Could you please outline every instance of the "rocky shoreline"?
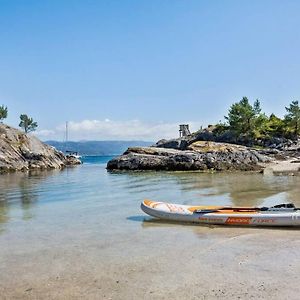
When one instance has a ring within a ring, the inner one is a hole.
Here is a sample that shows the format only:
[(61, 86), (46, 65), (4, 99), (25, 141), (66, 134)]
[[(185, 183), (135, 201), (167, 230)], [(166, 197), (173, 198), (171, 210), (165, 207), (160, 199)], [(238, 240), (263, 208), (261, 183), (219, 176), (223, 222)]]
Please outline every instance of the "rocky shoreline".
[(282, 151), (273, 148), (256, 149), (249, 147), (234, 144), (209, 141), (195, 141), (188, 143), (186, 139), (177, 139), (168, 141), (160, 141), (155, 145), (151, 147), (135, 147), (129, 148), (122, 155), (112, 159), (107, 164), (107, 170), (131, 170), (135, 171), (142, 170), (171, 171), (246, 171), (271, 172), (280, 174), (289, 173), (294, 175), (300, 172), (300, 164), (294, 163), (300, 155), (298, 149), (286, 149)]
[(151, 147), (139, 147), (129, 148), (124, 154), (109, 161), (107, 165), (107, 169), (112, 170), (151, 170), (186, 171), (199, 170), (204, 171), (208, 170), (225, 171), (231, 170), (258, 171), (263, 169), (263, 164), (272, 161), (269, 156), (259, 153), (259, 151), (238, 145), (212, 142), (203, 142), (199, 141), (191, 144), (186, 150), (180, 150), (167, 148)]
[(69, 156), (65, 156), (62, 152), (58, 151), (54, 148), (42, 142), (34, 136), (26, 134), (17, 129), (11, 127), (4, 124), (0, 124), (0, 173), (3, 173), (15, 171), (40, 170), (51, 169), (60, 169), (68, 166), (77, 165), (81, 163), (78, 159)]

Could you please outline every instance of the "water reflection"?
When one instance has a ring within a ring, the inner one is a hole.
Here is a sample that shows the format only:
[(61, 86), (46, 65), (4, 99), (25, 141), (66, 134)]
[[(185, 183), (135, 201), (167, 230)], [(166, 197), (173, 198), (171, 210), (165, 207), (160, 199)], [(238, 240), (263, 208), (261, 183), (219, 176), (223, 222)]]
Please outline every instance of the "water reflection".
[(38, 198), (37, 192), (33, 189), (32, 188), (33, 185), (30, 180), (22, 178), (24, 179), (19, 182), (19, 185), (20, 199), (23, 215), (23, 220), (27, 220), (31, 219), (34, 215), (32, 211), (32, 209), (36, 202)]
[[(244, 173), (210, 173), (188, 172), (129, 172), (127, 173), (121, 172), (113, 175), (123, 178), (122, 187), (126, 187), (127, 190), (133, 194), (139, 193), (153, 195), (157, 196), (154, 200), (173, 202), (185, 204), (206, 204), (245, 206), (256, 206), (277, 204), (283, 202), (292, 202), (300, 206), (300, 200), (298, 195), (300, 194), (300, 176), (267, 176), (262, 174)], [(181, 194), (174, 191), (180, 188)], [(153, 193), (153, 189), (156, 189), (157, 193)]]
[(20, 172), (5, 174), (0, 176), (0, 231), (4, 230), (3, 224), (10, 220), (10, 210), (12, 206), (20, 205), (22, 213), (22, 220), (28, 220), (34, 217), (33, 208), (38, 200), (39, 195), (39, 191), (38, 187), (41, 182), (46, 179), (57, 174), (57, 171), (34, 171), (32, 172)]
[[(286, 201), (285, 197), (282, 197), (282, 192), (290, 193), (293, 189), (297, 187), (297, 182), (299, 182), (299, 178), (282, 177), (274, 176), (265, 176), (261, 174), (233, 173), (229, 174), (216, 173), (212, 174), (198, 174), (190, 175), (188, 181), (186, 176), (182, 174), (176, 176), (178, 182), (184, 190), (192, 190), (196, 191), (200, 201), (202, 202), (202, 199), (211, 200), (215, 197), (223, 195), (227, 196), (232, 204), (236, 206), (246, 206), (250, 205), (255, 206), (259, 206), (264, 204), (267, 198), (271, 198), (275, 195), (281, 194), (278, 198), (277, 203), (281, 201)], [(290, 197), (292, 202), (296, 197)]]
[(8, 208), (6, 204), (2, 201), (0, 201), (0, 232), (1, 234), (4, 229), (1, 225), (2, 224), (8, 222), (9, 220)]
[[(49, 217), (46, 212), (52, 210), (57, 218), (57, 222), (69, 224), (73, 217), (70, 209), (77, 212), (79, 216), (84, 215), (83, 219), (88, 222), (93, 215), (96, 221), (101, 220), (101, 226), (105, 228), (106, 222), (118, 222), (135, 213), (140, 212), (139, 203), (145, 198), (161, 201), (165, 201), (184, 204), (203, 205), (211, 204), (220, 205), (255, 206), (277, 204), (281, 202), (293, 202), (300, 207), (300, 177), (282, 176), (266, 176), (261, 174), (239, 173), (210, 173), (188, 172), (125, 172), (107, 173), (104, 166), (90, 164), (60, 171), (49, 171), (0, 175), (0, 232), (9, 224), (13, 224), (14, 220), (22, 221), (35, 220), (42, 216), (46, 222)], [(49, 205), (47, 210), (39, 210), (40, 205)], [(59, 205), (61, 211), (56, 209)], [(141, 221), (138, 217), (135, 221)]]

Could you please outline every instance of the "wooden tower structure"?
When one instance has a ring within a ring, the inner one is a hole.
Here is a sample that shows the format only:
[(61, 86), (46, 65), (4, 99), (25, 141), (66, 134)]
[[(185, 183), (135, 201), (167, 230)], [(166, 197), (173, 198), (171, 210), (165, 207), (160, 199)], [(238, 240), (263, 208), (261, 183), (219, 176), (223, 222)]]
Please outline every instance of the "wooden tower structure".
[(179, 126), (179, 137), (182, 137), (187, 136), (191, 134), (189, 129), (189, 125), (187, 124), (182, 124), (180, 125)]

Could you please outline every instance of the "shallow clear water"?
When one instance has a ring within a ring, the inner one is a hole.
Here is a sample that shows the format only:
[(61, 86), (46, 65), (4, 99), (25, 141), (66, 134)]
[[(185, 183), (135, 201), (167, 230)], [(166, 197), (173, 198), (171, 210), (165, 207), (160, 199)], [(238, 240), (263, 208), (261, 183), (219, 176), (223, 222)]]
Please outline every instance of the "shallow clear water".
[(140, 203), (144, 198), (186, 204), (237, 205), (254, 206), (274, 204), (284, 202), (292, 202), (300, 206), (299, 194), (300, 190), (300, 178), (289, 176), (264, 176), (260, 174), (236, 173), (227, 174), (223, 173), (171, 172), (118, 172), (110, 173), (105, 170), (106, 163), (110, 157), (86, 157), (83, 165), (61, 171), (31, 172), (31, 174), (21, 173), (15, 173), (0, 176), (0, 234), (11, 234), (32, 229), (50, 232), (59, 226), (88, 228), (98, 233), (106, 229), (108, 225), (113, 223), (116, 230), (126, 232), (126, 226), (136, 226), (134, 220), (143, 220), (145, 216), (140, 209)]
[(132, 221), (137, 220), (143, 220), (145, 216), (140, 209), (140, 202), (146, 198), (183, 204), (238, 205), (253, 206), (274, 204), (284, 202), (293, 202), (300, 206), (299, 191), (300, 178), (289, 176), (264, 176), (260, 174), (235, 173), (227, 174), (223, 173), (171, 172), (116, 172), (110, 173), (106, 171), (105, 164), (110, 157), (87, 157), (83, 165), (61, 171), (53, 171), (9, 174), (0, 176), (0, 234), (13, 234), (18, 231), (27, 230), (33, 227), (37, 230), (52, 230), (48, 226), (77, 226), (81, 228), (91, 226), (98, 232), (105, 229), (108, 224), (114, 224), (114, 228), (121, 231), (128, 226), (138, 226)]
[[(184, 204), (228, 204), (252, 206), (274, 204), (284, 202), (293, 202), (300, 207), (300, 177), (284, 176), (265, 176), (261, 174), (240, 173), (154, 172), (106, 172), (105, 163), (109, 158), (94, 158), (86, 158), (84, 165), (59, 171), (53, 171), (9, 174), (0, 176), (0, 292), (8, 297), (21, 297), (34, 286), (35, 297), (42, 298), (48, 295), (55, 298), (62, 298), (81, 295), (82, 288), (97, 280), (103, 283), (101, 297), (115, 291), (112, 287), (120, 276), (129, 282), (122, 290), (130, 298), (136, 282), (142, 285), (146, 276), (148, 280), (153, 280), (153, 288), (160, 290), (161, 279), (167, 285), (174, 282), (187, 284), (193, 264), (187, 270), (183, 263), (178, 270), (187, 277), (181, 279), (181, 283), (172, 274), (179, 274), (173, 265), (174, 261), (186, 259), (193, 254), (192, 249), (199, 250), (221, 242), (216, 237), (230, 237), (222, 242), (232, 241), (231, 235), (248, 234), (249, 230), (218, 228), (212, 231), (211, 227), (176, 224), (153, 220), (140, 210), (140, 202), (146, 198)], [(66, 290), (73, 294), (54, 294), (64, 285)], [(214, 259), (207, 254), (204, 262), (200, 256), (197, 263), (202, 264)], [(98, 296), (100, 291), (94, 282), (91, 290)], [(224, 253), (220, 252), (218, 260), (221, 265)], [(229, 255), (232, 247), (228, 243)], [(195, 267), (194, 273), (201, 269)], [(156, 274), (156, 269), (163, 273)], [(79, 292), (75, 287), (82, 287)], [(286, 237), (283, 232), (281, 238)], [(177, 249), (174, 253), (174, 244)], [(58, 289), (53, 289), (51, 284)]]

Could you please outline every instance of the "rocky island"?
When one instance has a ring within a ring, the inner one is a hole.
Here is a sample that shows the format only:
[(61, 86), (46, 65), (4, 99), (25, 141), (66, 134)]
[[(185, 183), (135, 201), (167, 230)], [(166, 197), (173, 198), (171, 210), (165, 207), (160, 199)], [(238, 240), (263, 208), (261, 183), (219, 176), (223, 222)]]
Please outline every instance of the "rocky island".
[(134, 170), (165, 170), (172, 171), (211, 170), (223, 171), (226, 170), (261, 170), (262, 166), (258, 163), (265, 163), (271, 161), (268, 156), (261, 154), (257, 151), (243, 146), (212, 142), (203, 141), (199, 141), (193, 143), (183, 150), (159, 147), (139, 147), (129, 148), (124, 154), (109, 161), (107, 165), (107, 169)]
[(0, 173), (3, 173), (11, 171), (23, 171), (37, 169), (43, 170), (44, 169), (59, 169), (67, 166), (81, 164), (80, 160), (70, 156), (66, 156), (61, 152), (50, 146), (42, 142), (34, 136), (28, 134), (4, 124), (0, 124)]
[(221, 171), (252, 171), (273, 170), (278, 173), (287, 171), (295, 173), (299, 170), (300, 164), (297, 164), (300, 153), (300, 144), (289, 141), (278, 140), (268, 147), (258, 148), (218, 141), (214, 137), (211, 130), (206, 129), (199, 133), (195, 133), (185, 137), (169, 140), (161, 140), (151, 147), (136, 147), (128, 148), (123, 155), (114, 158), (107, 163), (107, 170), (155, 170), (178, 171), (188, 171), (197, 170), (204, 171), (208, 170)]
[(259, 171), (265, 170), (275, 173), (299, 174), (300, 166), (300, 107), (298, 101), (292, 101), (289, 107), (285, 107), (287, 113), (282, 119), (272, 114), (268, 116), (262, 112), (259, 100), (255, 100), (252, 106), (247, 97), (243, 97), (240, 101), (231, 105), (224, 123), (220, 122), (215, 125), (210, 125), (191, 134), (186, 123), (179, 126), (180, 139), (161, 140), (151, 147), (140, 147), (128, 148), (124, 154), (109, 161), (107, 165), (107, 170), (168, 170), (172, 171), (183, 170), (209, 170), (224, 171), (228, 170)]

